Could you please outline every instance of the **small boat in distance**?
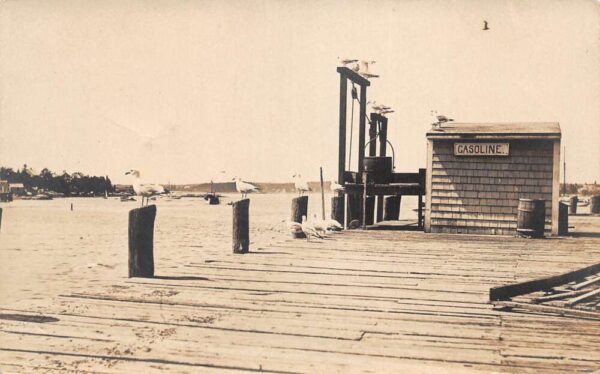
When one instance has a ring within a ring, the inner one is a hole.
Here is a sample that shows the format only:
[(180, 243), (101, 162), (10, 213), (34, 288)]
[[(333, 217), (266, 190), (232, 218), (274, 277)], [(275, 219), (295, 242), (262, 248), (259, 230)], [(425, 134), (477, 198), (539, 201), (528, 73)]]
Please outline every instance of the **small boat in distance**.
[(212, 180), (211, 179), (211, 184), (210, 193), (208, 193), (204, 196), (204, 200), (210, 205), (219, 205), (220, 203), (220, 196), (214, 192), (214, 185)]

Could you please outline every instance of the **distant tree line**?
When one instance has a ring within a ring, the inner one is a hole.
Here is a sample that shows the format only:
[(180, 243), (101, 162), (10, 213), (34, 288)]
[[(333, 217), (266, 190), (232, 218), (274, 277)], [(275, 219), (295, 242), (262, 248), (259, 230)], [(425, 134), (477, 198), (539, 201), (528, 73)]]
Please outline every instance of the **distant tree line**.
[(560, 184), (560, 188), (561, 194), (566, 195), (571, 195), (578, 194), (589, 195), (600, 194), (600, 184), (599, 186), (595, 180), (594, 183), (590, 183), (580, 184), (574, 183)]
[(24, 165), (22, 169), (16, 171), (11, 168), (0, 167), (0, 180), (6, 180), (10, 183), (23, 183), (25, 190), (33, 193), (38, 192), (51, 191), (69, 196), (80, 196), (103, 195), (107, 192), (113, 192), (114, 188), (108, 176), (104, 177), (92, 176), (86, 175), (80, 172), (75, 172), (70, 174), (65, 171), (61, 173), (54, 173), (45, 167), (39, 174), (35, 174), (31, 169)]

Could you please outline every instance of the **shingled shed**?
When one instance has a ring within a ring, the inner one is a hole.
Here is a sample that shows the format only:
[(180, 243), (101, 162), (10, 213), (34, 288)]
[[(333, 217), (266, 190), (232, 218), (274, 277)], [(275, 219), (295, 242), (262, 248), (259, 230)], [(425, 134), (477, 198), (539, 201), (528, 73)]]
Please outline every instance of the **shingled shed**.
[(558, 208), (560, 169), (560, 149), (561, 131), (558, 123), (469, 124), (465, 123), (444, 123), (442, 128), (433, 129), (427, 133), (428, 151), (426, 190), (427, 200), (426, 205), (425, 232), (514, 235), (516, 231), (519, 199), (544, 199), (546, 208), (546, 230), (551, 229), (553, 235), (558, 235)]

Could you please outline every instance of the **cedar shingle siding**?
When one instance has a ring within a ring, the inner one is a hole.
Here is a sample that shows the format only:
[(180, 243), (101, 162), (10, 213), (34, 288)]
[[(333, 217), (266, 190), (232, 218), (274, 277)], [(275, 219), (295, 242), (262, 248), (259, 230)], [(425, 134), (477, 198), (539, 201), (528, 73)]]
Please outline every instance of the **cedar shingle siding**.
[(520, 140), (510, 140), (509, 156), (497, 157), (488, 157), (454, 156), (454, 140), (436, 140), (433, 142), (431, 200), (431, 232), (514, 235), (517, 225), (517, 210), (519, 198), (546, 200), (546, 220), (547, 226), (551, 220), (552, 206), (553, 160), (553, 140), (538, 140), (534, 141)]

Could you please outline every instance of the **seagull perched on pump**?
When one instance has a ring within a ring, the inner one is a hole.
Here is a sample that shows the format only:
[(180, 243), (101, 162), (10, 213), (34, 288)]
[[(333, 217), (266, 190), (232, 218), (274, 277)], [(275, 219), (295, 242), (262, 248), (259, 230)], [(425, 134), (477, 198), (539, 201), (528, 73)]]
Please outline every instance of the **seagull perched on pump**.
[(302, 197), (305, 192), (311, 191), (311, 189), (306, 181), (302, 179), (300, 174), (294, 174), (293, 176), (295, 188), (296, 190), (299, 194)]
[(369, 69), (369, 65), (375, 64), (376, 61), (368, 61), (360, 60), (358, 64), (359, 67), (357, 72), (362, 76), (367, 79), (371, 78), (375, 78), (379, 77), (379, 75), (371, 73)]
[(383, 112), (386, 112), (390, 113), (390, 112), (392, 108), (388, 106), (382, 104), (378, 104), (374, 101), (371, 106), (372, 109), (379, 114), (383, 114)]
[(341, 185), (335, 181), (331, 181), (330, 183), (330, 187), (331, 191), (335, 193), (336, 192), (340, 192), (345, 190), (345, 187)]
[(162, 194), (166, 193), (164, 187), (158, 184), (144, 184), (140, 182), (140, 172), (137, 170), (131, 170), (127, 172), (126, 171), (125, 175), (131, 175), (134, 177), (134, 181), (132, 185), (134, 191), (137, 196), (142, 196), (142, 206), (144, 206), (144, 198), (146, 198), (146, 205), (148, 205), (148, 199), (153, 196)]
[(248, 193), (251, 192), (258, 192), (259, 188), (249, 183), (245, 182), (242, 181), (240, 177), (232, 178), (235, 182), (236, 186), (236, 190), (242, 194), (242, 199), (246, 198)]
[(348, 67), (349, 65), (356, 64), (358, 61), (358, 59), (346, 58), (342, 58), (338, 57), (339, 63), (344, 66)]

